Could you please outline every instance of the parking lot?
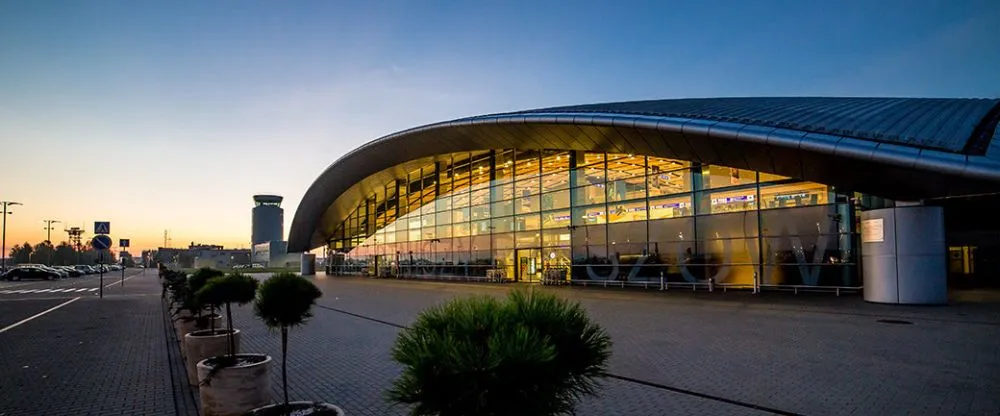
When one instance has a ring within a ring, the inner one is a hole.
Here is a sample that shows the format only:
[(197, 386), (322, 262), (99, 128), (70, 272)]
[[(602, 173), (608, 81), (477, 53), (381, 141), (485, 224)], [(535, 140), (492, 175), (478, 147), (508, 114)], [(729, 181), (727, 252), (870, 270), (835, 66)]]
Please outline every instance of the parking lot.
[(77, 277), (66, 277), (55, 280), (22, 280), (16, 281), (0, 280), (0, 301), (7, 299), (40, 298), (60, 298), (80, 296), (99, 296), (102, 288), (107, 289), (116, 285), (122, 286), (122, 280), (126, 281), (132, 277), (141, 273), (143, 269), (127, 269), (123, 271), (112, 271), (104, 274), (102, 279), (101, 274), (90, 274)]

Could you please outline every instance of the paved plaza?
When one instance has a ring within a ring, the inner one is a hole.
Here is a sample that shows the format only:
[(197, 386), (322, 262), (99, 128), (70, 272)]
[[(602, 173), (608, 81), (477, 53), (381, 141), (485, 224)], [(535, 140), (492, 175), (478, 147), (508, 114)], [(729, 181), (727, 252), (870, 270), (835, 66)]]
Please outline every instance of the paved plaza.
[[(582, 302), (615, 340), (610, 372), (599, 397), (584, 399), (578, 409), (581, 415), (651, 415), (674, 414), (746, 415), (785, 414), (822, 415), (860, 414), (1000, 415), (1000, 303), (985, 296), (943, 307), (898, 307), (868, 304), (854, 296), (769, 294), (668, 292), (539, 287)], [(184, 383), (176, 341), (166, 327), (155, 274), (130, 276), (123, 286), (107, 286), (104, 299), (64, 291), (0, 295), (0, 329), (75, 298), (72, 302), (0, 334), (0, 415), (195, 415), (196, 399)], [(401, 369), (388, 356), (400, 327), (410, 324), (420, 310), (458, 296), (474, 294), (500, 295), (515, 286), (343, 278), (319, 276), (314, 279), (324, 293), (310, 323), (291, 332), (289, 347), (290, 396), (294, 399), (325, 400), (342, 406), (350, 415), (402, 415), (408, 409), (387, 405), (382, 393)], [(265, 328), (245, 306), (234, 310), (236, 326), (244, 331), (243, 350), (280, 356), (280, 335)], [(280, 397), (280, 366), (271, 369), (274, 397)]]

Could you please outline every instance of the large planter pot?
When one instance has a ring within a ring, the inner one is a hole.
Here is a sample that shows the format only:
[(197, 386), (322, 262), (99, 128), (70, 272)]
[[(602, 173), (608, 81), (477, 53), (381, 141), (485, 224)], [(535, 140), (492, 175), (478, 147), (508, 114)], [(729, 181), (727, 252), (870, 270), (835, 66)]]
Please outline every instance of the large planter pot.
[[(259, 354), (245, 354), (236, 354), (237, 361), (236, 365), (216, 369), (217, 364), (226, 357), (222, 356), (209, 358), (197, 363), (198, 380), (206, 380), (199, 389), (202, 416), (236, 416), (271, 403), (270, 390), (269, 366), (272, 360), (270, 356)], [(214, 374), (209, 375), (215, 370)]]
[(211, 324), (209, 320), (214, 321), (214, 325), (217, 329), (223, 327), (223, 323), (222, 316), (218, 314), (213, 314), (212, 318), (203, 319), (205, 325), (199, 325), (197, 318), (188, 313), (181, 313), (176, 319), (174, 324), (179, 341), (183, 344), (186, 334), (198, 330), (206, 329), (210, 328)]
[[(215, 331), (209, 330), (197, 330), (187, 333), (184, 337), (185, 360), (189, 384), (196, 387), (200, 381), (198, 377), (197, 364), (201, 361), (213, 357), (224, 355), (228, 353), (229, 339), (228, 335), (230, 331), (227, 329), (216, 329)], [(240, 351), (240, 330), (233, 330), (234, 345), (236, 354)]]
[(340, 408), (334, 405), (323, 402), (298, 401), (294, 402), (290, 402), (288, 408), (281, 404), (274, 404), (258, 408), (246, 413), (246, 416), (283, 416), (291, 414), (298, 416), (305, 416), (309, 415), (318, 416), (344, 416), (345, 412)]

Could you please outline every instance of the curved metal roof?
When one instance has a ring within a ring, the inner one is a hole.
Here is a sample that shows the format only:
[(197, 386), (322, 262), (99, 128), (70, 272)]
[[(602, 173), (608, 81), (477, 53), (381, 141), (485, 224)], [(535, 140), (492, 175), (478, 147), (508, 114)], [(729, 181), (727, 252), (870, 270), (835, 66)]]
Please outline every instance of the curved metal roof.
[(336, 226), (377, 187), (406, 173), (407, 164), (425, 163), (438, 154), (496, 148), (555, 149), (642, 154), (711, 163), (778, 174), (901, 200), (1000, 191), (1000, 159), (993, 144), (1000, 115), (1000, 99), (838, 98), (719, 98), (643, 101), (560, 107), (471, 117), (413, 128), (379, 138), (344, 155), (319, 175), (299, 204), (289, 235), (289, 251), (298, 252), (323, 245)]

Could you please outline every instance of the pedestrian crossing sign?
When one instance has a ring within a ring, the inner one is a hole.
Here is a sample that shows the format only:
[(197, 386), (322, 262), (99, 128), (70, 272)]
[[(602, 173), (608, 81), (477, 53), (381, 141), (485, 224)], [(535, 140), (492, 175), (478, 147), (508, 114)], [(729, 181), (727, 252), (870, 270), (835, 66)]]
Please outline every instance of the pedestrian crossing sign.
[(110, 222), (96, 221), (94, 227), (94, 234), (110, 234)]

